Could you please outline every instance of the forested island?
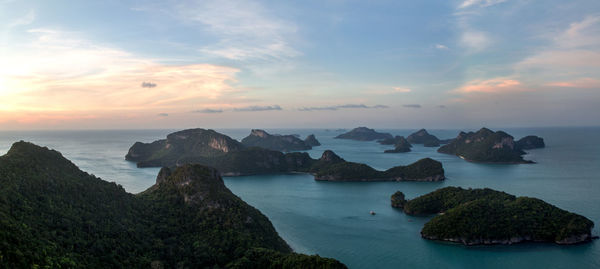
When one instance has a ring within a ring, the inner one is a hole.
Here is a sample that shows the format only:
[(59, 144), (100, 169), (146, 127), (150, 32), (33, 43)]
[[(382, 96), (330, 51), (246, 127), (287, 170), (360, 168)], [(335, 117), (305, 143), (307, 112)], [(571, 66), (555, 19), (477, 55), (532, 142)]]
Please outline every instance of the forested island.
[(391, 168), (386, 171), (378, 171), (367, 165), (345, 161), (330, 150), (325, 150), (320, 159), (313, 159), (305, 152), (295, 152), (287, 153), (256, 147), (248, 147), (225, 135), (212, 130), (198, 129), (190, 129), (169, 134), (166, 139), (155, 141), (149, 144), (137, 142), (129, 149), (126, 159), (130, 161), (135, 161), (139, 167), (170, 167), (193, 163), (214, 167), (220, 171), (222, 175), (229, 176), (251, 175), (271, 173), (279, 173), (300, 172), (313, 174), (316, 180), (347, 181), (398, 181), (402, 180), (425, 181), (437, 181), (445, 179), (441, 163), (431, 159), (427, 158), (406, 166), (399, 166)]
[(142, 193), (135, 195), (128, 193), (119, 185), (107, 182), (83, 171), (56, 151), (25, 142), (16, 142), (0, 161), (0, 243), (0, 264), (9, 268), (289, 268), (346, 268), (342, 263), (332, 259), (293, 253), (287, 244), (277, 233), (268, 219), (260, 212), (230, 192), (215, 169), (199, 165), (185, 165), (173, 169), (165, 168), (161, 170), (154, 185)]
[(394, 149), (386, 150), (385, 149), (384, 153), (399, 153), (410, 152), (412, 147), (412, 145), (402, 136), (397, 136), (392, 139), (386, 139), (378, 141), (380, 144), (385, 145), (394, 145)]
[(523, 149), (527, 149), (543, 147), (543, 139), (534, 136), (530, 136), (516, 142), (512, 136), (502, 131), (493, 131), (487, 128), (483, 128), (476, 132), (460, 132), (458, 136), (449, 143), (439, 148), (437, 152), (456, 155), (466, 160), (475, 162), (498, 163), (518, 164), (521, 163), (535, 163), (532, 161), (523, 159), (524, 152)]
[(250, 134), (241, 141), (242, 144), (248, 147), (259, 147), (272, 150), (287, 152), (291, 151), (308, 150), (313, 148), (311, 147), (320, 145), (319, 141), (318, 141), (314, 135), (311, 135), (306, 138), (306, 140), (302, 140), (297, 137), (293, 135), (274, 135), (270, 134), (263, 130), (257, 129), (253, 129)]
[(589, 241), (593, 238), (591, 233), (594, 223), (590, 220), (580, 215), (560, 209), (539, 199), (526, 197), (519, 197), (490, 189), (465, 189), (458, 187), (446, 187), (410, 200), (405, 200), (403, 193), (397, 192), (390, 197), (392, 206), (403, 210), (406, 214), (413, 215), (438, 214), (425, 224), (421, 232), (422, 238), (455, 242), (467, 245), (494, 244), (511, 244), (525, 242), (552, 242), (558, 244), (575, 244)]
[(361, 141), (368, 141), (388, 139), (392, 139), (394, 137), (388, 133), (381, 133), (369, 128), (365, 127), (357, 127), (346, 133), (338, 135), (334, 138), (339, 139), (347, 139)]

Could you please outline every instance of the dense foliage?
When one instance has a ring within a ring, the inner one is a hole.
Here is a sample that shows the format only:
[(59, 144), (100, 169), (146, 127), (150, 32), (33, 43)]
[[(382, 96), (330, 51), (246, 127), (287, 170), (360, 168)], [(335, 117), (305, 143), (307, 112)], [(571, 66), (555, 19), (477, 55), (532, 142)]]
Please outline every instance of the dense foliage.
[(526, 161), (520, 156), (525, 153), (514, 145), (513, 137), (504, 132), (500, 131), (494, 132), (486, 128), (482, 128), (477, 132), (472, 132), (466, 133), (462, 132), (453, 140), (450, 143), (439, 148), (437, 152), (456, 155), (470, 161), (500, 163), (528, 163), (531, 161)]
[(253, 129), (250, 134), (241, 141), (242, 144), (248, 147), (259, 147), (272, 150), (285, 152), (303, 150), (308, 150), (312, 148), (312, 146), (305, 143), (306, 142), (293, 135), (272, 135), (263, 130)]
[(328, 258), (322, 258), (317, 255), (310, 256), (306, 255), (293, 253), (291, 254), (284, 254), (272, 250), (261, 248), (255, 248), (247, 251), (244, 256), (228, 265), (228, 268), (237, 269), (290, 269), (294, 268), (311, 269), (327, 269), (346, 268), (346, 266), (336, 260)]
[(407, 201), (406, 202), (405, 196), (402, 192), (398, 191), (391, 196), (391, 206), (397, 208), (404, 208), (405, 205)]
[(525, 241), (548, 242), (555, 242), (561, 244), (577, 243), (590, 240), (593, 222), (582, 216), (562, 210), (539, 199), (524, 197), (516, 197), (506, 193), (488, 189), (465, 189), (454, 187), (447, 187), (408, 201), (404, 205), (403, 209), (408, 214), (432, 214), (441, 213), (425, 224), (421, 232), (422, 236), (429, 239), (446, 240), (470, 244), (507, 244)]
[(174, 170), (162, 169), (155, 185), (139, 195), (126, 193), (121, 186), (107, 182), (81, 171), (58, 152), (23, 142), (14, 144), (8, 153), (0, 158), (0, 268), (146, 268), (150, 267), (181, 268), (225, 267), (234, 265), (252, 249), (260, 248), (288, 264), (294, 264), (303, 269), (302, 262), (307, 262), (306, 269), (316, 264), (335, 264), (329, 259), (292, 253), (289, 247), (277, 234), (269, 220), (256, 209), (248, 205), (229, 191), (224, 185), (216, 170), (198, 165), (185, 165)]
[(392, 139), (394, 137), (388, 133), (381, 133), (377, 132), (373, 129), (365, 127), (357, 127), (346, 133), (339, 135), (334, 138), (339, 139), (348, 139), (362, 141), (368, 141), (388, 139)]

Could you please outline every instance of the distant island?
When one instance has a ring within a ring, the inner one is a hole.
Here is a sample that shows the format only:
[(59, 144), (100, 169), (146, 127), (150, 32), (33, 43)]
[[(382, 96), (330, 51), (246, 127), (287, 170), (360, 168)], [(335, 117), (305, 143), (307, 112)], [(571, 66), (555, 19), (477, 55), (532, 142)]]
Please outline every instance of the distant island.
[(347, 139), (361, 141), (368, 141), (388, 139), (392, 139), (394, 137), (388, 133), (381, 133), (377, 132), (373, 129), (365, 127), (357, 127), (346, 133), (338, 135), (334, 138), (339, 139)]
[(518, 197), (502, 192), (489, 189), (464, 189), (457, 187), (446, 187), (408, 201), (404, 199), (404, 194), (397, 192), (391, 196), (392, 206), (403, 210), (406, 214), (415, 215), (425, 215), (438, 214), (425, 224), (421, 232), (422, 237), (428, 239), (455, 242), (467, 245), (510, 244), (525, 242), (552, 242), (558, 244), (575, 244), (589, 241), (593, 238), (590, 231), (595, 224), (583, 216), (565, 211), (538, 199), (526, 197)]
[(311, 147), (320, 145), (319, 141), (312, 135), (308, 136), (306, 140), (302, 140), (297, 137), (293, 135), (272, 135), (263, 130), (257, 129), (252, 129), (250, 135), (242, 139), (241, 143), (247, 147), (259, 147), (273, 150), (286, 152), (293, 151), (308, 150), (313, 148)]
[(425, 129), (422, 129), (418, 131), (414, 133), (413, 133), (406, 138), (407, 141), (412, 144), (422, 144), (426, 147), (436, 147), (440, 146), (441, 141), (435, 136), (428, 133)]
[(364, 164), (347, 162), (331, 151), (325, 151), (320, 159), (312, 159), (306, 152), (295, 152), (287, 153), (256, 147), (247, 147), (223, 134), (211, 130), (199, 129), (190, 129), (169, 134), (166, 139), (155, 141), (151, 143), (136, 142), (129, 150), (126, 156), (127, 160), (137, 162), (138, 167), (170, 167), (193, 163), (217, 168), (225, 176), (235, 176), (274, 173), (300, 172), (313, 174), (316, 180), (345, 181), (384, 181), (397, 180), (436, 181), (445, 179), (441, 163), (431, 159), (424, 159), (407, 166), (399, 166), (383, 171), (378, 171)]
[(543, 148), (545, 147), (545, 143), (543, 139), (543, 138), (537, 136), (531, 135), (524, 137), (519, 140), (515, 143), (515, 145), (518, 149), (525, 150), (535, 149), (539, 148)]
[(310, 134), (305, 138), (304, 143), (312, 147), (320, 146), (321, 144), (316, 138), (314, 134)]
[(97, 268), (319, 268), (346, 268), (343, 264), (333, 259), (294, 253), (284, 240), (279, 236), (266, 216), (230, 192), (215, 169), (199, 165), (185, 165), (172, 169), (164, 168), (160, 171), (155, 184), (144, 192), (136, 195), (128, 193), (119, 185), (104, 181), (83, 171), (56, 151), (25, 142), (16, 142), (5, 155), (0, 157), (0, 179), (2, 181), (0, 211), (0, 254), (0, 262), (8, 268), (72, 268), (76, 267)]
[(397, 166), (384, 171), (376, 170), (365, 164), (356, 163), (352, 162), (348, 162), (341, 158), (333, 152), (328, 150), (323, 153), (322, 157), (314, 162), (307, 171), (315, 175), (315, 180), (324, 181), (441, 181), (445, 179), (443, 167), (441, 163), (429, 158), (422, 159), (412, 164), (405, 166)]
[(494, 132), (487, 128), (483, 128), (476, 132), (460, 132), (458, 136), (449, 143), (439, 148), (437, 152), (456, 155), (466, 160), (475, 162), (502, 163), (516, 164), (521, 163), (533, 163), (533, 161), (524, 160), (522, 156), (525, 154), (524, 149), (543, 146), (543, 139), (531, 136), (523, 139), (516, 143), (512, 136), (502, 131)]
[(380, 144), (387, 145), (389, 144), (394, 145), (394, 149), (389, 150), (385, 150), (384, 153), (399, 153), (410, 152), (411, 150), (412, 145), (402, 136), (397, 136), (392, 139), (386, 139), (378, 141)]

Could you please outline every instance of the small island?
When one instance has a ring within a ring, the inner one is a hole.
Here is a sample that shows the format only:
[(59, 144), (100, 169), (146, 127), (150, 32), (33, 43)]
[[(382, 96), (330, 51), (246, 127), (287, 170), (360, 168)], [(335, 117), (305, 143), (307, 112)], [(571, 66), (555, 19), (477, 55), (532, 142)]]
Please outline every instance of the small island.
[(545, 144), (543, 138), (537, 136), (531, 135), (524, 137), (517, 141), (515, 144), (516, 147), (522, 150), (528, 150), (533, 149), (544, 148)]
[(0, 215), (0, 242), (11, 242), (0, 246), (1, 264), (8, 268), (28, 268), (38, 264), (40, 268), (278, 268), (286, 267), (313, 268), (347, 268), (337, 260), (295, 253), (279, 235), (267, 217), (232, 193), (225, 185), (215, 169), (199, 165), (185, 165), (175, 168), (162, 168), (156, 179), (156, 183), (145, 191), (136, 195), (128, 193), (119, 185), (102, 180), (83, 171), (56, 151), (22, 141), (13, 144), (7, 154), (0, 157), (0, 177), (2, 181)]
[[(410, 152), (412, 147), (412, 145), (402, 136), (396, 136), (395, 138), (391, 140), (392, 144), (394, 145), (394, 149), (389, 150), (385, 150), (384, 153), (399, 153)], [(387, 144), (391, 141), (388, 139), (384, 140), (379, 141), (380, 144)]]
[(421, 236), (426, 239), (455, 242), (467, 245), (512, 244), (524, 242), (552, 242), (558, 244), (574, 244), (592, 241), (591, 229), (595, 225), (592, 221), (580, 215), (562, 210), (539, 199), (524, 197), (519, 197), (490, 189), (465, 189), (458, 187), (446, 187), (408, 201), (404, 199), (404, 194), (397, 192), (390, 197), (392, 206), (403, 210), (406, 214), (413, 215), (438, 214), (425, 224), (421, 232)]
[(321, 144), (316, 138), (314, 134), (311, 134), (307, 136), (304, 141), (305, 144), (312, 147), (320, 146)]
[(440, 146), (441, 141), (435, 136), (428, 133), (425, 129), (422, 129), (418, 131), (414, 133), (413, 133), (406, 138), (407, 141), (412, 144), (422, 144), (426, 147), (436, 147)]
[(397, 166), (384, 171), (377, 170), (365, 164), (350, 162), (346, 161), (328, 149), (323, 153), (322, 157), (314, 162), (307, 171), (315, 175), (315, 180), (322, 181), (441, 181), (445, 179), (444, 170), (441, 163), (435, 160), (428, 158), (422, 159), (412, 164), (405, 166)]
[(234, 176), (297, 172), (314, 174), (316, 180), (339, 181), (436, 181), (445, 180), (444, 171), (440, 162), (427, 158), (406, 166), (397, 166), (384, 171), (378, 171), (367, 165), (345, 161), (330, 150), (325, 150), (320, 159), (313, 159), (305, 152), (294, 152), (288, 153), (257, 147), (248, 147), (224, 135), (212, 130), (195, 129), (176, 132), (168, 135), (166, 140), (160, 140), (149, 143), (136, 142), (129, 150), (126, 159), (137, 162), (138, 167), (170, 167), (188, 164), (199, 164), (216, 168), (224, 176)]
[[(267, 149), (286, 152), (293, 151), (307, 150), (312, 149), (312, 145), (308, 144), (294, 135), (272, 135), (263, 130), (257, 129), (253, 129), (249, 135), (240, 141), (245, 147), (259, 147)], [(313, 135), (313, 142), (319, 143)]]
[(365, 127), (357, 127), (346, 133), (338, 135), (334, 138), (339, 139), (347, 139), (361, 141), (371, 141), (376, 140), (393, 139), (392, 135), (388, 133), (381, 133), (377, 132), (373, 129)]
[[(533, 161), (525, 160), (522, 157), (525, 153), (514, 141), (512, 136), (502, 131), (494, 132), (487, 128), (483, 128), (476, 132), (460, 132), (459, 135), (448, 144), (439, 148), (437, 152), (456, 155), (468, 161), (490, 163), (522, 164), (533, 163)], [(530, 141), (529, 139), (524, 141)]]

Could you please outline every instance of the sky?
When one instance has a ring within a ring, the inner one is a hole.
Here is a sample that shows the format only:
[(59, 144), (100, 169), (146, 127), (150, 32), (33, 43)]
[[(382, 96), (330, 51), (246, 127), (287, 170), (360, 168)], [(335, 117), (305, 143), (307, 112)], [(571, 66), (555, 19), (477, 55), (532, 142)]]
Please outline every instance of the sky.
[(276, 1), (241, 0), (227, 1), (34, 1), (0, 0), (0, 130), (41, 129), (218, 128), (325, 128), (366, 126), (380, 128), (453, 128), (553, 126), (600, 126), (600, 1), (525, 0), (355, 1), (334, 0)]

